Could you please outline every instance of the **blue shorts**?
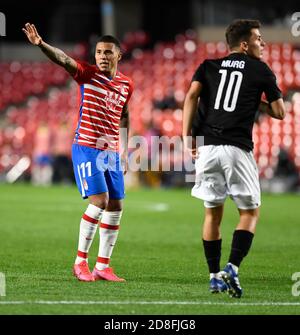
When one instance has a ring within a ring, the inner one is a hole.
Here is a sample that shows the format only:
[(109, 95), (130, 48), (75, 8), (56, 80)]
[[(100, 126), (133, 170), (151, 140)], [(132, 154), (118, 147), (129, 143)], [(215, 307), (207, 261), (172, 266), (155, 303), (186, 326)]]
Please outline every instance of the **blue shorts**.
[(119, 153), (110, 151), (96, 149), (76, 144), (72, 144), (72, 159), (75, 178), (78, 189), (84, 199), (92, 195), (108, 192), (110, 199), (118, 200), (123, 199), (125, 195), (124, 188), (124, 178)]

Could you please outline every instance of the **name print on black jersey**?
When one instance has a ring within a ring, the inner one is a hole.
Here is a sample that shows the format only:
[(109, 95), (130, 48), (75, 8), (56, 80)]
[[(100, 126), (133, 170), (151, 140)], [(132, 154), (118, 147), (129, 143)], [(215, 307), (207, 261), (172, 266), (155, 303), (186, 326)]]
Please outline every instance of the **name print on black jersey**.
[(237, 61), (227, 60), (223, 60), (221, 66), (221, 67), (225, 67), (236, 68), (243, 69), (245, 66), (245, 61)]

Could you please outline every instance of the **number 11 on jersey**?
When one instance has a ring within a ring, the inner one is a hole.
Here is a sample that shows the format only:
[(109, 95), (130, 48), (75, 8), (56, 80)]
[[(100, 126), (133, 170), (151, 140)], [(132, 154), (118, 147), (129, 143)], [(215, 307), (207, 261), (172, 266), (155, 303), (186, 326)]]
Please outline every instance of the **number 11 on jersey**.
[(78, 166), (78, 170), (79, 172), (81, 169), (81, 174), (82, 178), (86, 178), (86, 176), (90, 177), (92, 175), (91, 170), (91, 163), (90, 161), (88, 162), (84, 162), (79, 165)]

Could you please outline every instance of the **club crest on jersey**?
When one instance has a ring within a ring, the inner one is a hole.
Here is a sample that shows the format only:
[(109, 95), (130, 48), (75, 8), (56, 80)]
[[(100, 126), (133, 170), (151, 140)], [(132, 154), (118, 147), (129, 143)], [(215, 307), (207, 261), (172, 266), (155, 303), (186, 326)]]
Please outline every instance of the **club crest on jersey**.
[(120, 87), (120, 91), (123, 96), (127, 94), (127, 87), (126, 86), (121, 84)]
[(88, 185), (86, 180), (84, 177), (83, 182), (83, 186), (86, 191), (88, 190)]
[(120, 102), (120, 94), (113, 92), (107, 92), (107, 94), (105, 98), (106, 104), (107, 109), (112, 110), (114, 111), (116, 107)]

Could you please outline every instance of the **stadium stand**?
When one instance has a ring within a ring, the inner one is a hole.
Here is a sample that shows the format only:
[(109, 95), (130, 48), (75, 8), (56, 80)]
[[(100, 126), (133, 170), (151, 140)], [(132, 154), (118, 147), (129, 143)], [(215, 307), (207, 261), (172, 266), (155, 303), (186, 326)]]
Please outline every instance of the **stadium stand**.
[(1, 98), (0, 101), (0, 111), (12, 104), (18, 104), (24, 102), (26, 98), (32, 95), (40, 95), (46, 92), (47, 89), (52, 86), (58, 86), (66, 84), (69, 75), (62, 69), (49, 62), (33, 62), (35, 63), (12, 61), (14, 62), (0, 63), (0, 74), (1, 72), (0, 83)]
[[(227, 52), (225, 42), (212, 42), (208, 43), (198, 42), (195, 33), (189, 30), (186, 34), (178, 35), (174, 42), (158, 43), (151, 50), (143, 48), (147, 40), (147, 36), (141, 33), (127, 36), (127, 49), (131, 53), (121, 64), (121, 70), (133, 78), (135, 89), (130, 105), (132, 134), (143, 135), (150, 123), (163, 135), (172, 136), (181, 134), (182, 109), (184, 98), (194, 71), (204, 58), (223, 57)], [(46, 122), (50, 128), (54, 129), (61, 122), (68, 120), (74, 129), (78, 113), (78, 100), (76, 84), (72, 82), (64, 70), (49, 62), (29, 63), (13, 62), (0, 64), (0, 113), (3, 125), (0, 129), (0, 174), (6, 171), (15, 164), (22, 155), (32, 156), (34, 135), (40, 122)], [(279, 86), (287, 100), (287, 116), (283, 122), (261, 115), (254, 127), (255, 155), (262, 177), (271, 178), (276, 165), (280, 148), (285, 148), (300, 172), (300, 93), (296, 92), (300, 85), (300, 50), (289, 43), (271, 43), (266, 46), (264, 53), (264, 59), (274, 71), (277, 77)], [(136, 36), (138, 46), (134, 44), (134, 36)]]

